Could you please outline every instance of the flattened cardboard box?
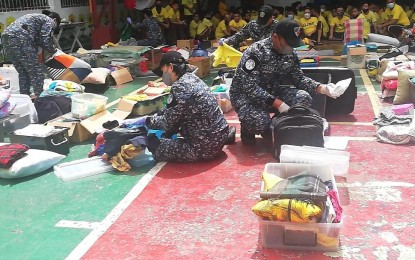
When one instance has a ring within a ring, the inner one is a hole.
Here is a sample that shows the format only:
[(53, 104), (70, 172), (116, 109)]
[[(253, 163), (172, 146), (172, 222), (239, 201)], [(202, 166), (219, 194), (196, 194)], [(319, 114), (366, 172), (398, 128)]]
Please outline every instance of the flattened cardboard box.
[(128, 68), (122, 68), (124, 69), (120, 69), (113, 72), (111, 72), (111, 75), (114, 79), (117, 85), (120, 85), (133, 81), (133, 79), (130, 72)]
[(70, 113), (55, 119), (48, 122), (47, 125), (66, 127), (69, 127), (68, 133), (70, 141), (74, 143), (80, 143), (91, 138), (96, 132), (96, 130), (102, 127), (102, 124), (108, 121), (120, 119), (125, 119), (131, 112), (136, 102), (134, 101), (124, 99), (120, 99), (117, 106), (116, 110), (112, 113), (106, 110), (84, 120), (76, 122), (65, 122), (64, 119), (70, 117), (71, 117)]
[(188, 63), (190, 64), (198, 67), (198, 72), (197, 70), (196, 74), (199, 78), (203, 78), (209, 75), (211, 67), (211, 58), (207, 57), (193, 57), (188, 59)]

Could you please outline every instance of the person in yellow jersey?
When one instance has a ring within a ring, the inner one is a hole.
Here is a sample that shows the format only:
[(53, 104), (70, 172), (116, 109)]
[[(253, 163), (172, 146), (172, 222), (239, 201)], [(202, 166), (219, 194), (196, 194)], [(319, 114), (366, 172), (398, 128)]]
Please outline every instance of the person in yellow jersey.
[(234, 16), (234, 17), (229, 23), (229, 27), (231, 31), (231, 34), (234, 34), (240, 31), (247, 23), (245, 20), (241, 19), (241, 17), (239, 13), (235, 13)]
[(327, 22), (333, 17), (332, 14), (332, 12), (328, 9), (326, 5), (322, 4), (324, 5), (320, 5), (320, 14), (324, 17)]
[(167, 5), (165, 6), (166, 14), (167, 17), (167, 13), (170, 12), (170, 11), (173, 7), (173, 5), (175, 1), (173, 0), (169, 0)]
[(187, 28), (185, 27), (187, 27), (185, 22), (181, 20), (181, 15), (179, 9), (179, 5), (177, 1), (174, 1), (172, 7), (167, 13), (167, 18), (169, 22), (168, 37), (168, 43), (171, 44), (175, 44), (177, 40), (181, 40), (186, 38)]
[(317, 40), (317, 44), (320, 45), (322, 44), (322, 40), (323, 38), (327, 39), (329, 31), (329, 26), (326, 20), (321, 13), (321, 10), (320, 10), (316, 8), (311, 8), (311, 10), (312, 16), (316, 17), (319, 23), (317, 27), (318, 33)]
[(359, 7), (353, 7), (351, 13), (351, 19), (361, 19), (363, 22), (363, 32), (362, 30), (364, 40), (367, 40), (368, 36), (368, 35), (370, 32), (370, 25), (368, 21), (366, 20), (365, 16), (361, 11)]
[(415, 21), (415, 2), (414, 5), (412, 7), (413, 12), (411, 13), (414, 13), (410, 16), (407, 17), (410, 18), (410, 24), (412, 27)]
[(216, 11), (210, 20), (212, 23), (214, 28), (217, 28), (219, 24), (222, 19), (222, 18), (219, 12), (217, 11)]
[(298, 23), (300, 23), (300, 19), (296, 14), (295, 16), (295, 12), (292, 8), (288, 8), (290, 9), (287, 9), (286, 14), (286, 18), (290, 20), (294, 20)]
[(211, 31), (213, 25), (208, 16), (207, 18), (204, 13), (201, 13), (201, 17), (200, 24), (199, 22), (196, 31), (196, 39), (201, 40), (208, 40), (210, 35)]
[(196, 38), (197, 29), (200, 23), (201, 23), (200, 18), (198, 13), (195, 13), (192, 20), (189, 25), (189, 33), (191, 38), (194, 39)]
[(159, 23), (163, 23), (165, 21), (166, 17), (166, 9), (162, 6), (162, 2), (161, 0), (157, 0), (155, 3), (154, 7), (151, 10), (154, 18), (155, 17), (159, 22)]
[(304, 17), (303, 5), (302, 5), (301, 1), (297, 1), (292, 4), (292, 9), (293, 9), (295, 14), (298, 18), (298, 21), (299, 19)]
[(186, 23), (190, 23), (191, 19), (192, 21), (193, 16), (196, 11), (197, 4), (197, 0), (182, 0), (181, 2), (183, 9), (183, 11), (185, 18)]
[[(311, 9), (307, 6), (304, 10), (304, 18), (300, 18), (300, 26), (302, 34), (302, 36), (316, 42), (318, 41), (318, 34), (319, 22), (317, 18), (311, 16)], [(321, 28), (321, 23), (320, 26)]]
[(329, 40), (342, 40), (344, 39), (345, 27), (345, 21), (349, 20), (350, 18), (344, 15), (344, 8), (342, 7), (338, 7), (337, 6), (336, 11), (337, 16), (332, 19), (330, 23), (330, 31)]
[(369, 24), (370, 28), (370, 32), (375, 33), (377, 33), (377, 25), (378, 19), (375, 14), (374, 12), (369, 9), (369, 3), (368, 1), (364, 1), (363, 3), (362, 1), (361, 9), (362, 13), (365, 17), (366, 20)]
[(226, 14), (224, 18), (219, 24), (215, 31), (215, 38), (219, 40), (222, 38), (225, 38), (231, 36), (231, 33), (229, 27), (229, 23), (231, 20), (231, 19), (230, 15)]
[(218, 3), (218, 8), (219, 12), (223, 18), (227, 13), (228, 15), (228, 7), (225, 0), (220, 0), (219, 5)]
[(407, 6), (406, 14), (408, 18), (411, 18), (413, 16), (415, 7), (415, 3), (411, 6)]
[(388, 17), (388, 20), (378, 25), (378, 28), (381, 33), (385, 34), (389, 34), (394, 37), (397, 38), (401, 36), (402, 32), (403, 29), (409, 27), (410, 23), (410, 22), (405, 12), (401, 6), (395, 3), (395, 0), (386, 0), (387, 6), (385, 13)]
[(275, 7), (274, 12), (274, 19), (278, 21), (283, 21), (281, 20), (285, 19), (284, 12), (284, 8), (280, 6), (276, 6), (278, 7)]

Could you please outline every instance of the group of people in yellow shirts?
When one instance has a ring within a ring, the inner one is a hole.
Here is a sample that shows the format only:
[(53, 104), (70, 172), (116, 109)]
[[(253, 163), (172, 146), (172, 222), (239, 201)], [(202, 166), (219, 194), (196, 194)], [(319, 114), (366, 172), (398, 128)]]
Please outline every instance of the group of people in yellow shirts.
[[(410, 26), (415, 20), (415, 4), (405, 11), (403, 7), (394, 2), (396, 0), (385, 0), (385, 8), (365, 1), (359, 6), (350, 6), (344, 7), (338, 6), (330, 10), (324, 4), (318, 7), (310, 6), (303, 7), (301, 2), (297, 2), (288, 7), (274, 7), (274, 19), (279, 21), (283, 19), (293, 19), (298, 22), (302, 30), (302, 36), (311, 40), (316, 44), (322, 44), (322, 39), (335, 40), (342, 40), (345, 32), (345, 21), (351, 19), (362, 19), (363, 23), (363, 38), (367, 39), (369, 33), (376, 33), (398, 37), (402, 33), (402, 28)], [(161, 0), (157, 0), (152, 10), (153, 16), (157, 18), (162, 28), (169, 29), (169, 24), (179, 28), (179, 37), (187, 37), (195, 39), (222, 39), (230, 36), (242, 29), (249, 21), (257, 18), (257, 12), (248, 10), (242, 11), (238, 10), (230, 10), (226, 4), (226, 0), (220, 0), (216, 11), (212, 12), (198, 12), (197, 4), (197, 0), (182, 0), (179, 2), (173, 0), (169, 0), (168, 5), (164, 7)], [(184, 29), (187, 33), (186, 36), (183, 33)]]

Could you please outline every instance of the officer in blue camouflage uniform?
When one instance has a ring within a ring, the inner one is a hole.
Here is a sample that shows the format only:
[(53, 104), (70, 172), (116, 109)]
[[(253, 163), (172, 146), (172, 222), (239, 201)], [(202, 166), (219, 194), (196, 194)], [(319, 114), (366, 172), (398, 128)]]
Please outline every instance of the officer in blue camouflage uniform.
[(146, 32), (147, 38), (142, 40), (137, 40), (136, 45), (139, 46), (149, 46), (156, 47), (161, 45), (164, 44), (163, 37), (162, 35), (160, 26), (159, 26), (157, 18), (153, 17), (153, 15), (151, 9), (145, 9), (144, 12), (144, 18), (142, 22), (141, 23), (133, 24), (130, 18), (128, 18), (128, 22), (136, 29), (142, 29)]
[(21, 17), (16, 20), (5, 29), (2, 39), (6, 56), (13, 64), (19, 74), (20, 93), (23, 94), (31, 95), (31, 87), (33, 87), (34, 93), (34, 97), (38, 97), (43, 90), (44, 76), (42, 66), (38, 59), (38, 47), (52, 54), (57, 51), (52, 36), (55, 29), (59, 26), (61, 19), (57, 13), (52, 12), (48, 12), (49, 16), (42, 14), (28, 14)]
[(251, 21), (238, 32), (234, 35), (228, 38), (219, 40), (219, 44), (222, 44), (224, 42), (231, 46), (238, 47), (244, 41), (251, 38), (256, 42), (266, 38), (270, 36), (273, 32), (274, 27), (277, 21), (273, 19), (273, 10), (271, 6), (265, 5), (260, 8), (258, 16), (256, 20)]
[[(249, 145), (255, 144), (255, 134), (262, 134), (264, 138), (270, 138), (271, 134), (270, 127), (271, 119), (269, 113), (275, 111), (284, 112), (288, 110), (289, 106), (299, 104), (310, 107), (312, 100), (310, 93), (318, 93), (325, 94), (331, 97), (336, 98), (329, 85), (323, 85), (305, 76), (300, 68), (298, 57), (293, 52), (293, 48), (299, 47), (301, 43), (300, 36), (300, 29), (299, 25), (296, 21), (287, 19), (277, 23), (271, 36), (261, 41), (255, 43), (245, 51), (237, 68), (232, 83), (230, 90), (230, 95), (232, 104), (238, 114), (241, 125), (241, 138), (243, 143)], [(294, 84), (296, 88), (284, 87), (279, 86), (284, 77), (292, 77)]]
[(151, 129), (163, 129), (167, 137), (179, 133), (181, 137), (175, 140), (167, 138), (158, 139), (153, 134), (148, 137), (148, 147), (156, 161), (192, 162), (210, 160), (215, 158), (222, 150), (224, 144), (234, 141), (235, 137), (235, 128), (230, 129), (220, 109), (216, 100), (209, 87), (198, 77), (192, 73), (188, 72), (188, 67), (186, 61), (179, 52), (171, 51), (164, 54), (160, 62), (160, 67), (154, 71), (157, 75), (162, 76), (164, 84), (171, 86), (171, 91), (168, 97), (167, 106), (160, 113), (146, 118), (144, 123)]

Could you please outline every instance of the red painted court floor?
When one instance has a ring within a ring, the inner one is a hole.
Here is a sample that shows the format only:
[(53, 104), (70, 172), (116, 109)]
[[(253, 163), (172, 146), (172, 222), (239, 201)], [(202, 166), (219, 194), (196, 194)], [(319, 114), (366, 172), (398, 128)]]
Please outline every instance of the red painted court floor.
[[(374, 115), (368, 94), (359, 94), (355, 111), (351, 116), (340, 116), (328, 118), (332, 123), (331, 136), (351, 136), (347, 149), (351, 153), (349, 173), (346, 178), (338, 178), (339, 191), (345, 218), (340, 237), (341, 247), (337, 252), (311, 252), (268, 249), (262, 247), (257, 218), (251, 211), (252, 206), (258, 201), (259, 195), (261, 176), (265, 163), (276, 162), (268, 152), (268, 145), (260, 140), (255, 147), (246, 147), (239, 141), (233, 145), (226, 146), (219, 159), (211, 162), (188, 164), (167, 163), (104, 234), (96, 241), (83, 257), (85, 259), (327, 259), (331, 258), (344, 259), (415, 259), (415, 206), (414, 202), (415, 192), (415, 150), (413, 146), (396, 146), (375, 142), (374, 129), (370, 124)], [(234, 112), (226, 115), (232, 125), (237, 125), (237, 117)]]

